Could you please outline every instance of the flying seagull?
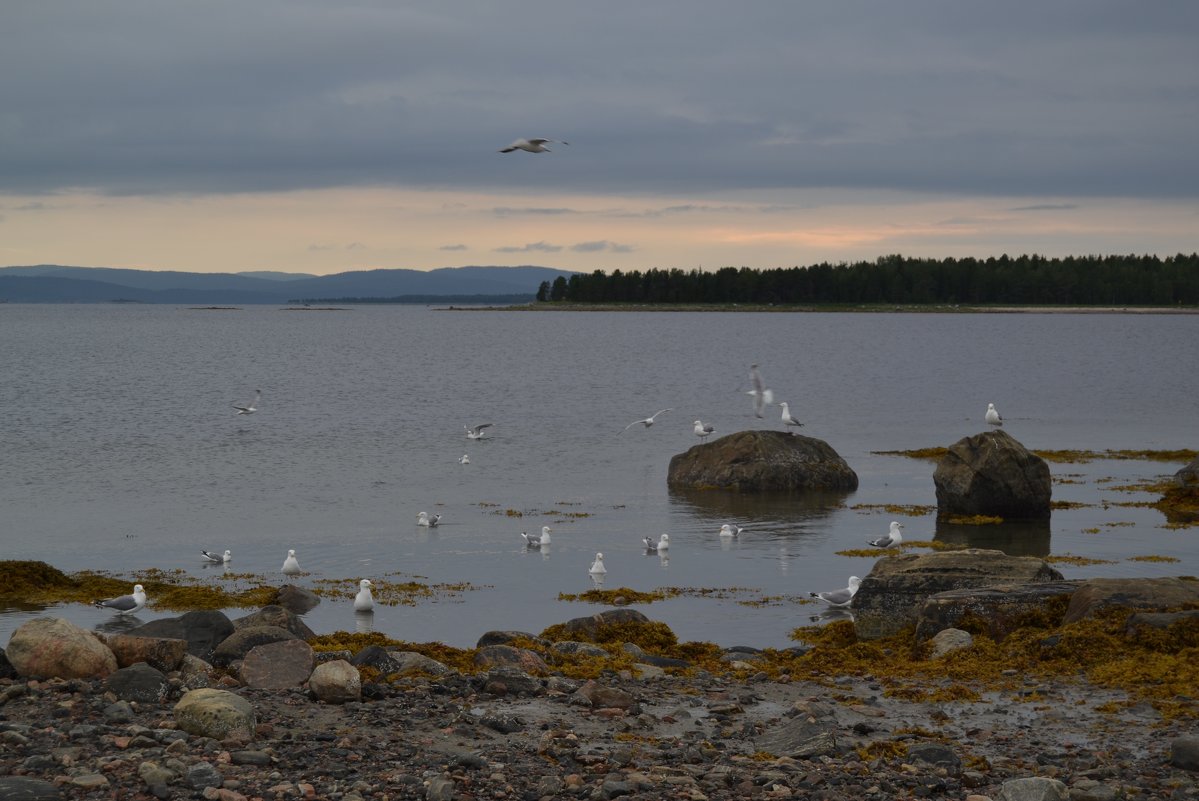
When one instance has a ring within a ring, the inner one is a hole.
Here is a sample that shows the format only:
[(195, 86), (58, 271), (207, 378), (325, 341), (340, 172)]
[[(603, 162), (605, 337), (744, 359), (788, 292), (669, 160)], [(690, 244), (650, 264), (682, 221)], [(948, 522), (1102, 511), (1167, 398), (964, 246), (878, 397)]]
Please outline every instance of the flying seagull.
[(803, 423), (797, 420), (789, 411), (788, 403), (784, 401), (779, 404), (782, 410), (781, 415), (782, 422), (787, 426), (802, 427)]
[(485, 429), (492, 426), (492, 423), (484, 423), (472, 427), (468, 426), (464, 426), (467, 438), (472, 439), (483, 439), (486, 435)]
[(300, 566), (296, 557), (296, 553), (294, 549), (290, 549), (280, 571), (287, 575), (296, 575), (302, 572)]
[(135, 584), (132, 594), (124, 595), (110, 599), (93, 601), (93, 605), (100, 608), (106, 608), (114, 610), (119, 614), (133, 614), (141, 610), (147, 602), (147, 597), (142, 584)]
[(430, 515), (424, 511), (418, 512), (417, 520), (417, 524), (421, 526), (432, 527), (438, 526), (441, 515), (439, 514)]
[(848, 586), (843, 589), (821, 592), (809, 592), (810, 597), (821, 599), (833, 607), (844, 607), (849, 605), (857, 591), (862, 580), (856, 576), (851, 576), (848, 581)]
[(708, 436), (715, 431), (714, 426), (702, 423), (702, 421), (697, 419), (694, 422), (693, 432), (701, 438), (701, 442), (705, 442)]
[(897, 521), (891, 521), (889, 533), (875, 540), (867, 541), (870, 545), (881, 548), (888, 548), (899, 545), (902, 541), (902, 535), (900, 531), (904, 526)]
[(747, 394), (753, 395), (755, 415), (759, 418), (764, 417), (764, 407), (773, 403), (773, 395), (772, 390), (766, 388), (758, 370), (758, 364), (751, 364), (750, 373), (752, 388)]
[(231, 551), (227, 549), (224, 552), (222, 556), (203, 549), (201, 552), (208, 562), (215, 564), (224, 564), (230, 562), (232, 557)]
[(254, 398), (250, 403), (243, 405), (233, 404), (234, 408), (238, 409), (237, 415), (246, 415), (256, 413), (262, 390), (255, 390)]
[(507, 147), (499, 150), (500, 153), (507, 153), (519, 150), (534, 153), (551, 152), (551, 149), (545, 145), (551, 142), (557, 142), (564, 145), (570, 145), (566, 141), (543, 138), (521, 138), (514, 141)]
[(530, 535), (526, 532), (521, 533), (525, 541), (527, 547), (539, 547), (551, 544), (551, 538), (550, 533), (552, 529), (548, 526), (543, 526), (540, 535)]
[(372, 583), (367, 579), (360, 580), (360, 588), (354, 600), (354, 609), (358, 612), (364, 612), (373, 611), (374, 601), (371, 591)]
[(661, 414), (672, 410), (672, 408), (666, 408), (656, 412), (648, 418), (637, 420), (629, 424), (623, 429), (621, 433), (638, 424), (640, 424), (647, 428), (652, 426), (655, 422), (655, 418)]
[(1003, 426), (1003, 420), (993, 403), (988, 403), (988, 407), (985, 416), (985, 422), (994, 426)]

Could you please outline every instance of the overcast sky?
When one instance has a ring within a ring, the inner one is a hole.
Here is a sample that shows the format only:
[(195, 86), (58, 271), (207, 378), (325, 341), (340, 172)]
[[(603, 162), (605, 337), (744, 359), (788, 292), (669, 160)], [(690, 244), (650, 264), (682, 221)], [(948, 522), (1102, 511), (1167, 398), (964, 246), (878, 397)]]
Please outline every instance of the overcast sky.
[[(378, 267), (428, 268), (469, 264), (540, 264), (581, 270), (656, 267), (784, 266), (902, 254), (931, 256), (1191, 252), (1199, 248), (1199, 2), (1179, 1), (840, 2), (672, 0), (588, 3), (512, 0), (467, 2), (40, 0), (4, 3), (0, 13), (0, 264), (54, 263), (210, 271), (271, 270), (323, 273)], [(549, 153), (497, 153), (515, 137), (566, 139)]]

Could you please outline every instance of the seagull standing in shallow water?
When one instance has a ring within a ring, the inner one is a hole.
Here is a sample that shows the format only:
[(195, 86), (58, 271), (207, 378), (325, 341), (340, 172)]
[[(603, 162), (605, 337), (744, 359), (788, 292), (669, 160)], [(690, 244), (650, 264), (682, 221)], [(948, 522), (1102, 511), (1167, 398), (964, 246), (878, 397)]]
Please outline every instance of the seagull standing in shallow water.
[(742, 533), (743, 529), (738, 526), (734, 526), (726, 523), (722, 525), (719, 534), (722, 538), (726, 537), (737, 538)]
[(114, 610), (119, 614), (133, 614), (141, 610), (147, 602), (147, 597), (142, 584), (135, 584), (132, 594), (124, 595), (110, 599), (94, 601), (93, 605), (100, 608), (106, 608)]
[(844, 607), (849, 605), (857, 591), (862, 580), (856, 576), (850, 576), (847, 588), (832, 591), (818, 592), (810, 592), (809, 596), (823, 600), (833, 607)]
[(902, 535), (900, 531), (904, 526), (897, 521), (891, 521), (889, 533), (873, 541), (867, 541), (870, 545), (881, 548), (889, 548), (899, 545), (902, 541)]
[(647, 552), (652, 553), (656, 552), (660, 553), (665, 552), (669, 549), (669, 534), (663, 533), (660, 537), (659, 541), (655, 543), (651, 537), (647, 536), (643, 539)]
[(784, 424), (789, 427), (802, 427), (803, 423), (797, 420), (789, 411), (788, 403), (784, 401), (779, 404), (782, 410), (781, 415), (781, 419)]
[(663, 413), (674, 410), (671, 407), (666, 409), (662, 409), (656, 412), (648, 418), (637, 420), (629, 424), (623, 429), (621, 433), (638, 424), (640, 424), (647, 428), (653, 425), (656, 417)]
[(360, 588), (354, 600), (354, 608), (356, 612), (366, 612), (373, 611), (374, 601), (371, 591), (372, 583), (367, 579), (360, 580)]
[(417, 526), (434, 527), (438, 526), (441, 515), (439, 514), (430, 515), (424, 511), (418, 512), (417, 521)]
[(589, 569), (589, 573), (593, 576), (597, 576), (605, 574), (607, 572), (603, 562), (603, 555), (601, 552), (597, 552), (594, 561)]
[(985, 422), (994, 426), (1003, 426), (1003, 420), (993, 403), (988, 403), (988, 407), (985, 416)]
[(280, 571), (287, 575), (296, 575), (302, 572), (300, 566), (296, 557), (296, 553), (294, 549), (290, 549)]
[(463, 454), (459, 461), (460, 464), (465, 465), (470, 463), (470, 460), (468, 454)]
[(714, 426), (702, 423), (702, 421), (697, 419), (694, 422), (693, 432), (701, 438), (701, 442), (705, 442), (707, 437), (715, 431)]
[(552, 142), (557, 142), (564, 145), (570, 145), (565, 141), (546, 138), (521, 138), (514, 141), (507, 147), (499, 150), (500, 153), (507, 153), (520, 150), (532, 153), (552, 152), (546, 144)]
[(551, 544), (551, 536), (550, 538), (551, 528), (548, 526), (543, 526), (540, 535), (530, 535), (526, 532), (521, 533), (528, 547), (539, 547)]
[(250, 403), (243, 405), (233, 404), (234, 408), (238, 409), (237, 415), (246, 415), (255, 413), (261, 396), (261, 390), (256, 390), (254, 398)]
[(222, 556), (203, 549), (201, 552), (208, 562), (215, 564), (224, 564), (230, 562), (232, 556), (231, 551), (227, 549), (224, 552)]

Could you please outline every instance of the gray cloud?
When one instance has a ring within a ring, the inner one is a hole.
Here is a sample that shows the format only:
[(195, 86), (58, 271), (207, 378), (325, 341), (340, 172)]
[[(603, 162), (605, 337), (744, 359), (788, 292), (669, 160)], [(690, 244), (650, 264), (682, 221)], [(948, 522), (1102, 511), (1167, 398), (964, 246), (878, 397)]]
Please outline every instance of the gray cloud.
[(570, 246), (570, 250), (576, 252), (600, 252), (604, 251), (616, 253), (629, 253), (634, 251), (633, 246), (616, 243), (605, 240), (599, 240), (597, 241), (581, 242)]
[(538, 242), (528, 243), (522, 246), (507, 246), (494, 248), (494, 252), (501, 253), (516, 253), (539, 252), (555, 253), (564, 250), (562, 246), (554, 245), (541, 241)]
[[(962, 4), (946, 0), (820, 5), (768, 0), (747, 7), (724, 0), (671, 0), (612, 9), (600, 4), (565, 6), (548, 15), (532, 0), (330, 4), (320, 0), (258, 0), (252, 10), (230, 0), (199, 4), (64, 1), (8, 4), (0, 37), (0, 74), (23, 76), (0, 83), (0, 192), (47, 192), (84, 186), (110, 193), (244, 191), (375, 185), (544, 193), (674, 194), (793, 188), (880, 188), (988, 195), (1195, 197), (1199, 192), (1199, 161), (1191, 156), (1199, 134), (1199, 76), (1193, 44), (1199, 36), (1199, 4), (1183, 0), (1134, 5), (1118, 0), (1016, 0), (1001, 4)], [(572, 144), (544, 154), (494, 152), (518, 135), (568, 139)]]
[(522, 208), (512, 207), (496, 207), (492, 209), (492, 213), (498, 216), (547, 215), (551, 216), (579, 214), (579, 212), (573, 209), (565, 208), (550, 208), (526, 207)]
[(440, 246), (439, 250), (444, 251), (463, 251), (468, 250), (467, 246), (463, 244), (452, 244), (448, 245)]
[(1045, 203), (1043, 204), (1037, 204), (1015, 207), (1009, 210), (1014, 211), (1045, 211), (1068, 210), (1073, 210), (1078, 208), (1078, 204), (1066, 203)]

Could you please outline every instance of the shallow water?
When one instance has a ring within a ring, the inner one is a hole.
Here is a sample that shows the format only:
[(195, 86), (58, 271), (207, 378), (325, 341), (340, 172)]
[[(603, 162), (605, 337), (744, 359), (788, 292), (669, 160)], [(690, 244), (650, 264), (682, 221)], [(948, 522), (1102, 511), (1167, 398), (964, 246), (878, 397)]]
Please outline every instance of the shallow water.
[[(223, 311), (136, 305), (0, 306), (3, 429), (0, 433), (0, 559), (41, 559), (63, 570), (103, 569), (134, 580), (146, 568), (178, 569), (207, 580), (222, 580), (201, 564), (200, 549), (234, 552), (231, 570), (277, 580), (286, 549), (295, 548), (307, 574), (298, 583), (361, 578), (471, 584), (472, 589), (356, 617), (351, 599), (327, 600), (305, 617), (317, 632), (371, 628), (402, 639), (470, 646), (489, 628), (537, 630), (596, 608), (557, 597), (591, 588), (587, 569), (596, 551), (605, 553), (607, 588), (736, 588), (717, 597), (679, 597), (642, 608), (686, 638), (760, 646), (787, 646), (790, 631), (820, 613), (820, 606), (799, 603), (809, 591), (842, 588), (850, 574), (867, 575), (874, 559), (836, 555), (885, 532), (890, 518), (903, 520), (908, 539), (947, 539), (1032, 554), (1080, 554), (1112, 563), (1059, 569), (1068, 576), (1195, 574), (1195, 530), (1167, 530), (1158, 511), (1101, 504), (1153, 498), (1113, 487), (1175, 472), (1181, 465), (1134, 460), (1052, 465), (1055, 497), (1091, 505), (1055, 513), (1048, 528), (938, 527), (931, 515), (890, 515), (872, 505), (935, 504), (931, 462), (874, 452), (941, 445), (981, 431), (987, 402), (996, 402), (1010, 433), (1031, 449), (1161, 449), (1194, 447), (1199, 372), (1179, 364), (1199, 346), (1199, 317), (1187, 315), (604, 313), (451, 312), (421, 307), (357, 307), (344, 311), (288, 311), (266, 306)], [(828, 441), (860, 476), (859, 490), (844, 497), (798, 498), (667, 492), (665, 477), (669, 457), (696, 444), (691, 421), (712, 422), (717, 436), (748, 428), (783, 428), (775, 407), (760, 421), (747, 394), (749, 363), (758, 362), (768, 385), (806, 425), (802, 432)], [(49, 610), (0, 610), (0, 643), (23, 619), (48, 612), (90, 627), (127, 625), (97, 608), (69, 605)], [(525, 550), (519, 533), (553, 526), (553, 545), (545, 553)], [(644, 555), (641, 537), (671, 533), (670, 559)], [(264, 391), (258, 414), (238, 417), (231, 405), (250, 399), (256, 387)], [(723, 544), (715, 533), (726, 520), (747, 529), (740, 541)], [(494, 421), (487, 440), (467, 441), (462, 426)], [(444, 515), (437, 530), (414, 525), (421, 509)], [(1128, 557), (1149, 554), (1177, 557), (1179, 563), (1133, 563)], [(651, 429), (624, 425), (670, 406)], [(175, 614), (152, 608), (139, 621)]]

